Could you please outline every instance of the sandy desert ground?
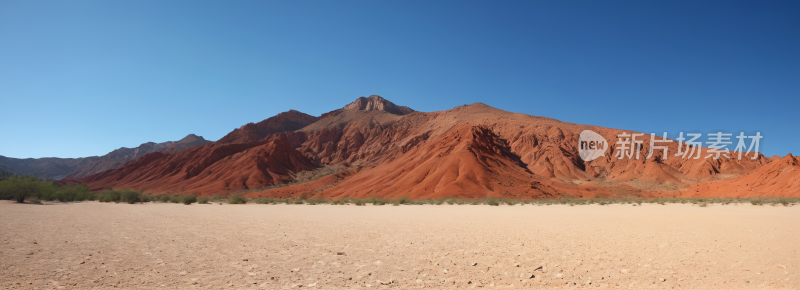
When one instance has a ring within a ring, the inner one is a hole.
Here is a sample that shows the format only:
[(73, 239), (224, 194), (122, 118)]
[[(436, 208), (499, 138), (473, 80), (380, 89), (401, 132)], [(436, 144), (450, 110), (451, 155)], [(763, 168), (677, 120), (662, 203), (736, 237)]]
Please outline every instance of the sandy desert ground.
[(258, 289), (473, 288), (520, 289), (609, 288), (645, 289), (800, 289), (800, 206), (713, 205), (706, 207), (678, 204), (551, 206), (421, 205), (383, 206), (325, 205), (269, 205), (103, 204), (95, 202), (35, 205), (1, 201), (0, 206), (0, 287), (7, 289), (164, 288)]

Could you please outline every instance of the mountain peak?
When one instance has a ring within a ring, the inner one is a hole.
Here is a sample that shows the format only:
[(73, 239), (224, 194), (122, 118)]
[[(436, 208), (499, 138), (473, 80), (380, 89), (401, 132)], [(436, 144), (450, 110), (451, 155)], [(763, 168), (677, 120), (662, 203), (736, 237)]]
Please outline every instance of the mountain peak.
[(183, 142), (200, 141), (207, 141), (201, 136), (200, 136), (193, 134), (189, 134), (177, 142)]
[(405, 106), (399, 106), (377, 95), (372, 95), (367, 98), (363, 97), (360, 97), (353, 102), (343, 107), (343, 110), (351, 110), (374, 111), (383, 111), (394, 114), (399, 115), (403, 115), (415, 112), (414, 110)]

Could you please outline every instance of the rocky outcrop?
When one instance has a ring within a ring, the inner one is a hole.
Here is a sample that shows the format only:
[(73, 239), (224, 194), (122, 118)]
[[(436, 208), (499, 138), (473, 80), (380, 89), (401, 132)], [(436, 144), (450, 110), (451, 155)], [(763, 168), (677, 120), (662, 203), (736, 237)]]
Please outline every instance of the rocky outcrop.
[(298, 130), (318, 120), (316, 117), (294, 110), (290, 110), (269, 118), (257, 123), (249, 123), (229, 133), (216, 143), (226, 144), (243, 143), (261, 140), (271, 134), (281, 132)]
[(381, 111), (390, 113), (398, 115), (403, 115), (408, 114), (414, 112), (414, 110), (408, 107), (404, 106), (398, 106), (391, 102), (377, 95), (372, 95), (367, 98), (361, 97), (357, 99), (353, 102), (343, 107), (343, 110), (350, 110), (373, 111)]

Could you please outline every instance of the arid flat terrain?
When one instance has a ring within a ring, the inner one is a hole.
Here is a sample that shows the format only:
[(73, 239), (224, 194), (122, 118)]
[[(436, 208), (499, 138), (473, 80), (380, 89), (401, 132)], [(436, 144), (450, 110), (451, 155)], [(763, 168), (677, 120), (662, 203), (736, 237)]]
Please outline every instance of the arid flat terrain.
[(546, 206), (428, 205), (375, 206), (333, 205), (217, 205), (149, 203), (145, 204), (82, 203), (20, 204), (0, 201), (0, 289), (164, 288), (275, 289), (452, 288), (540, 289), (569, 288), (685, 289), (800, 289), (800, 206), (711, 205), (707, 207), (684, 204)]

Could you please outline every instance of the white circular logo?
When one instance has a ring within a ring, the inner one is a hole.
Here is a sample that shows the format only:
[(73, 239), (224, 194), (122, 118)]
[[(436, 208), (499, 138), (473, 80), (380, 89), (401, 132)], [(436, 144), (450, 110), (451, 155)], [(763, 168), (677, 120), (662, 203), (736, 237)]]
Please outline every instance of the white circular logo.
[(608, 148), (608, 142), (602, 136), (597, 133), (590, 130), (585, 130), (580, 133), (579, 139), (579, 143), (578, 148), (581, 159), (588, 162), (603, 156)]

